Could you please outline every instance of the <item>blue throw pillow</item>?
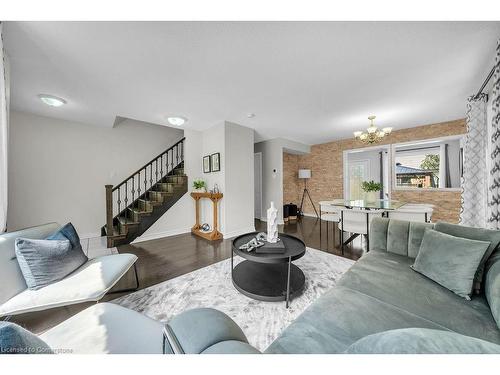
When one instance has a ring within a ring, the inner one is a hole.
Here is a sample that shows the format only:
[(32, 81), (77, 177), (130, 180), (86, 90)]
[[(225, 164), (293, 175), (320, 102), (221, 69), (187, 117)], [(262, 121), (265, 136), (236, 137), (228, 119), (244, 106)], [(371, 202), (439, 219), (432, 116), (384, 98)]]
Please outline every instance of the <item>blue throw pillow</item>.
[(85, 261), (89, 260), (84, 253), (81, 244), (80, 239), (72, 223), (68, 223), (57, 231), (46, 238), (48, 240), (69, 240), (71, 244), (72, 248), (75, 252), (81, 253), (81, 256), (85, 257)]
[(0, 322), (0, 354), (52, 354), (53, 352), (49, 346), (37, 336), (17, 325), (9, 322)]
[(17, 238), (15, 242), (15, 251), (18, 263), (27, 285), (29, 289), (36, 290), (62, 279), (87, 262), (87, 258), (80, 249), (73, 248), (69, 240), (36, 240), (21, 238)]

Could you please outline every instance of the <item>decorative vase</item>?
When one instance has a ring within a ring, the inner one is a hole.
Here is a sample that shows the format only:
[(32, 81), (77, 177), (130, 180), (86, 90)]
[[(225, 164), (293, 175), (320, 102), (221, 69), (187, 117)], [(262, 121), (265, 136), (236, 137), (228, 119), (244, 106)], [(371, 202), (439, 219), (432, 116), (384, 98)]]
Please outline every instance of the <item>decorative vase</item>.
[(375, 202), (379, 198), (380, 192), (378, 191), (371, 191), (366, 193), (366, 201), (369, 202)]
[(271, 206), (270, 207), (267, 211), (267, 242), (272, 243), (276, 243), (278, 240), (278, 235), (277, 214), (277, 210), (275, 206), (274, 207), (274, 202), (271, 202)]

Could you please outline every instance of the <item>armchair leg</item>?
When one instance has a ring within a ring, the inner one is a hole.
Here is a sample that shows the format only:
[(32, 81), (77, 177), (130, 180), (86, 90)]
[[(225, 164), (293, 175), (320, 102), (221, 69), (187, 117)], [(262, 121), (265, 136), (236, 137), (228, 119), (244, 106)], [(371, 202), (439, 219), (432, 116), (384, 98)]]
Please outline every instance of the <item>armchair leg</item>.
[(134, 272), (136, 284), (135, 288), (129, 288), (115, 291), (111, 291), (106, 294), (112, 294), (130, 292), (136, 291), (138, 290), (140, 285), (139, 282), (136, 264), (135, 262), (133, 266), (134, 268)]

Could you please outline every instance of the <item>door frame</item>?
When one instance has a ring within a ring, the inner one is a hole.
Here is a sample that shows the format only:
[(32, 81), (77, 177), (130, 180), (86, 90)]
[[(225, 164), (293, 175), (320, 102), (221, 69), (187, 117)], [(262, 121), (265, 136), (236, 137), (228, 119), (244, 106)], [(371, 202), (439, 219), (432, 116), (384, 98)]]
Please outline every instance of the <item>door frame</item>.
[(347, 191), (346, 187), (348, 184), (348, 155), (352, 153), (358, 153), (368, 151), (383, 150), (387, 152), (388, 158), (388, 165), (387, 167), (389, 184), (388, 189), (388, 195), (387, 199), (391, 200), (392, 188), (392, 167), (391, 169), (392, 161), (392, 151), (391, 144), (384, 145), (378, 145), (353, 149), (343, 150), (343, 187), (342, 185), (343, 192), (343, 198), (347, 200)]
[[(255, 162), (255, 158), (258, 154), (259, 163), (260, 179), (259, 178), (260, 184), (260, 217), (255, 217), (255, 207), (257, 204), (257, 202), (254, 202), (254, 218), (261, 220), (262, 218), (262, 209), (263, 193), (262, 189), (263, 183), (262, 178), (263, 180), (263, 175), (262, 171), (263, 163), (262, 156), (263, 158), (262, 152), (254, 152), (254, 164)], [(255, 195), (255, 181), (254, 183), (254, 197)], [(254, 167), (254, 172), (255, 174), (255, 165)], [(255, 179), (255, 175), (254, 174), (254, 179)]]

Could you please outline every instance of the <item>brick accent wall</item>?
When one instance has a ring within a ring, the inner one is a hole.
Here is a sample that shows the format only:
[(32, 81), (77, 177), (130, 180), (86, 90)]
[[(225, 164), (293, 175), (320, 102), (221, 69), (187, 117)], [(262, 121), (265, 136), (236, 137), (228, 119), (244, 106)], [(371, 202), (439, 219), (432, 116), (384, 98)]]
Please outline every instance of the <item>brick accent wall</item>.
[[(343, 151), (346, 150), (366, 147), (363, 143), (352, 138), (311, 146), (311, 154), (301, 155), (283, 154), (283, 193), (284, 203), (294, 202), (299, 205), (303, 189), (303, 182), (297, 178), (297, 172), (299, 168), (312, 169), (312, 176), (308, 183), (308, 189), (315, 204), (320, 201), (343, 197)], [(441, 220), (453, 223), (457, 223), (459, 219), (460, 207), (460, 192), (452, 191), (410, 191), (392, 190), (392, 199), (415, 203), (430, 203), (436, 206), (433, 215), (433, 221)], [(388, 144), (429, 139), (438, 137), (462, 134), (466, 132), (465, 118), (457, 120), (397, 130), (379, 144)], [(305, 213), (314, 214), (314, 211), (307, 199), (304, 204)]]

